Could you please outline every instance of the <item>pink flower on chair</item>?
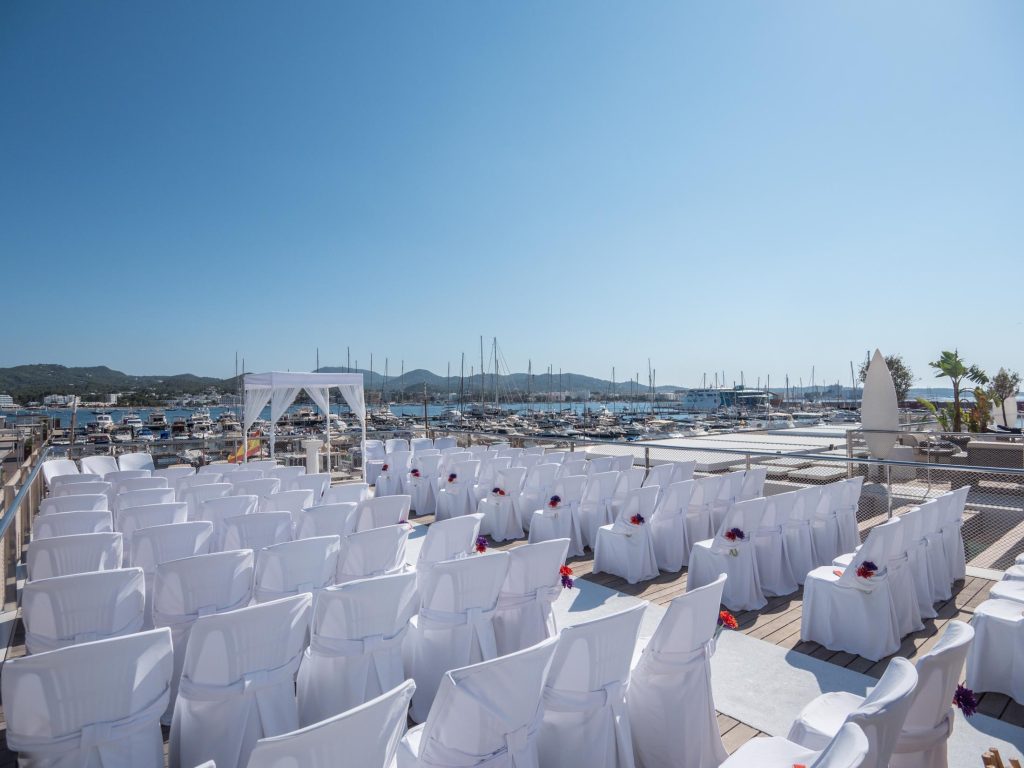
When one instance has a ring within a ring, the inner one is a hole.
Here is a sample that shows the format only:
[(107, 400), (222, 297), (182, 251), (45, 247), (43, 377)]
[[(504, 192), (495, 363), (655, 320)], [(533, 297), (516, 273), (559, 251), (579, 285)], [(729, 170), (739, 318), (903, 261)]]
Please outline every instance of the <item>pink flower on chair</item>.
[(448, 483), (454, 483), (457, 478), (457, 474), (455, 473), (450, 473), (447, 479)]

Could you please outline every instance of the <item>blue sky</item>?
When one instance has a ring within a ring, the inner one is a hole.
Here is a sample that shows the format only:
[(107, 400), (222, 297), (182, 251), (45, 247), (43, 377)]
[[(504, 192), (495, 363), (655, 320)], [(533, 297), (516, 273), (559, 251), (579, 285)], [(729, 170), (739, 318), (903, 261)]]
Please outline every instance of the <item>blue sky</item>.
[(114, 367), (132, 373), (232, 374), (236, 349), (251, 370), (310, 369), (319, 346), (321, 364), (383, 360), (442, 371), (478, 356), (478, 335), (496, 336), (513, 370), (556, 368), (624, 379), (653, 362), (659, 382), (696, 386), (705, 372), (764, 379), (849, 380), (848, 365), (873, 347), (904, 354), (928, 385), (927, 361), (953, 345), (981, 366), (1024, 368), (1024, 258), (1024, 4), (1017, 2), (492, 2), (5, 2), (0, 7), (0, 238), (5, 324), (0, 365), (46, 362)]

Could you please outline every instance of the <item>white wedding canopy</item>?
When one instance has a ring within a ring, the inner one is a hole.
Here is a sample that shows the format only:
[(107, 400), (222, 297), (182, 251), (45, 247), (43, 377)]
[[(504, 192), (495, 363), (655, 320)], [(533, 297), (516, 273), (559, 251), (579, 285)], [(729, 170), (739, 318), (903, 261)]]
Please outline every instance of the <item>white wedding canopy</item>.
[[(330, 469), (330, 417), (329, 390), (333, 387), (338, 388), (352, 412), (360, 421), (362, 428), (362, 448), (365, 452), (366, 426), (366, 416), (362, 374), (344, 373), (325, 373), (279, 372), (275, 371), (261, 374), (246, 374), (244, 378), (245, 398), (243, 420), (243, 431), (247, 436), (250, 427), (259, 417), (263, 409), (269, 402), (271, 406), (270, 433), (271, 456), (273, 456), (275, 440), (274, 425), (293, 402), (300, 391), (304, 390), (325, 415), (327, 438), (327, 465)], [(365, 477), (365, 460), (363, 465)]]

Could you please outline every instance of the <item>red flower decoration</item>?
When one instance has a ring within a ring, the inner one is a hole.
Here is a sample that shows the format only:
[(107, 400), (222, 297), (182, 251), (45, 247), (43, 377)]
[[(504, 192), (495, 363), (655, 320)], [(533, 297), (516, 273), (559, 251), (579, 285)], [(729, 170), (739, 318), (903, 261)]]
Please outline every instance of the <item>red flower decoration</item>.
[(870, 561), (865, 561), (857, 568), (856, 575), (859, 577), (865, 579), (870, 579), (878, 569), (874, 563)]
[(643, 516), (639, 514), (635, 514), (630, 518), (630, 522), (634, 525), (640, 525), (644, 524), (645, 520)]
[(734, 616), (728, 610), (721, 610), (717, 621), (718, 625), (731, 630), (734, 630), (738, 628), (738, 623)]
[(476, 540), (475, 547), (475, 551), (478, 553), (484, 553), (488, 547), (486, 539), (482, 536), (478, 536)]
[(492, 490), (492, 494), (498, 496), (505, 496), (506, 492), (502, 489), (499, 487), (494, 487)]
[(745, 539), (745, 534), (741, 529), (734, 527), (725, 533), (724, 536), (728, 541), (732, 542)]
[(560, 567), (559, 571), (562, 587), (570, 590), (574, 585), (573, 572), (571, 568), (564, 564)]
[(415, 468), (413, 470), (412, 468), (411, 473), (410, 473), (412, 477), (419, 478), (421, 475), (419, 470)]
[(389, 467), (389, 465), (385, 463), (384, 465), (383, 463), (382, 470), (380, 470), (385, 472), (388, 471)]
[(549, 508), (555, 508), (559, 506), (561, 499), (558, 495), (554, 495), (550, 497), (548, 504)]
[(458, 474), (454, 473), (450, 473), (447, 479), (448, 483), (453, 483), (456, 479)]

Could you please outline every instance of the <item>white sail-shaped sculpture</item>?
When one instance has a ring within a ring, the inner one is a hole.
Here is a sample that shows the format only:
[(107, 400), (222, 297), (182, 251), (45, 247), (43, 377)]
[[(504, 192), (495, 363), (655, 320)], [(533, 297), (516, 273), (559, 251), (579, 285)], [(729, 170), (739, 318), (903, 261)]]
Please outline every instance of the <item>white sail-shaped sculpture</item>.
[(867, 370), (862, 397), (861, 419), (865, 442), (872, 456), (877, 459), (884, 459), (888, 457), (896, 442), (899, 414), (897, 398), (892, 377), (881, 353), (876, 349)]

